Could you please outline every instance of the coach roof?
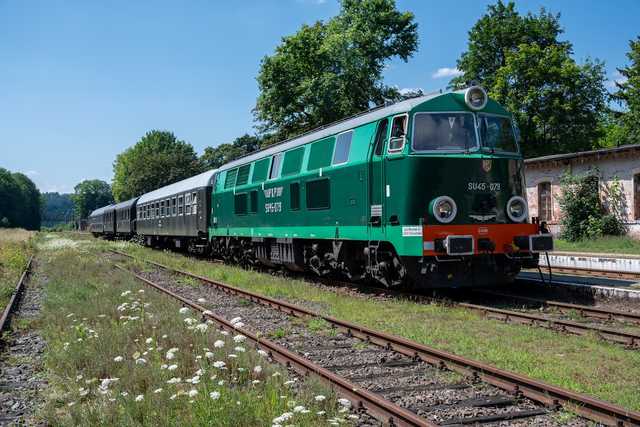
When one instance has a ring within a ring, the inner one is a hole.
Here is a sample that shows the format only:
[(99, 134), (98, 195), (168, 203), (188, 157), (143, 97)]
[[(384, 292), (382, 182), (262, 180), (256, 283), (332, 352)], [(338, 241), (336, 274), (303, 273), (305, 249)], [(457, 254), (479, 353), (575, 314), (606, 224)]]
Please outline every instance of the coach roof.
[(118, 203), (113, 206), (115, 210), (126, 209), (131, 207), (138, 199), (138, 197), (137, 197)]
[(109, 205), (93, 210), (89, 216), (90, 218), (96, 216), (103, 214), (106, 210), (113, 207), (113, 205)]
[(213, 169), (208, 171), (174, 183), (142, 195), (138, 200), (138, 204), (141, 204), (169, 197), (179, 193), (185, 192), (212, 185), (213, 177), (217, 170)]

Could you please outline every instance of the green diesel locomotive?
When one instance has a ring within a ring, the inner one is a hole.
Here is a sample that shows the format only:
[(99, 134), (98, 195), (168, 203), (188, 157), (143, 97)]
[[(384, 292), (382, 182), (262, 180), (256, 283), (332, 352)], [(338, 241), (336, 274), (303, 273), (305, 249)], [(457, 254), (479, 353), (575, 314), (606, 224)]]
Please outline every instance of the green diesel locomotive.
[(387, 287), (409, 282), (418, 287), (485, 286), (511, 282), (523, 266), (537, 266), (538, 252), (552, 250), (553, 242), (544, 225), (528, 218), (522, 159), (511, 114), (488, 97), (482, 88), (475, 86), (462, 91), (428, 95), (369, 111), (272, 146), (226, 164), (215, 172), (212, 187), (208, 234), (198, 246), (230, 262), (248, 265), (260, 264), (312, 271), (319, 275), (341, 275), (352, 280), (372, 279)]

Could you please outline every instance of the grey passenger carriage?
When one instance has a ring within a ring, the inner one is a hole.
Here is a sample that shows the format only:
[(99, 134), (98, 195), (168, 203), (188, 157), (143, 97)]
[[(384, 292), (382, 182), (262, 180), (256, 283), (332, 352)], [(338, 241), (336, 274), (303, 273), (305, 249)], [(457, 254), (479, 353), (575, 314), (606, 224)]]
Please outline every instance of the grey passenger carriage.
[(114, 207), (116, 219), (116, 235), (122, 237), (132, 236), (136, 229), (136, 202), (139, 198), (137, 197), (117, 204)]
[(207, 207), (211, 205), (211, 194), (213, 181), (216, 170), (211, 170), (145, 194), (138, 199), (136, 207), (137, 211), (136, 233), (143, 236), (147, 245), (160, 244), (168, 244), (177, 248), (189, 248), (194, 251), (200, 248), (205, 248), (208, 242), (208, 226), (210, 214)]

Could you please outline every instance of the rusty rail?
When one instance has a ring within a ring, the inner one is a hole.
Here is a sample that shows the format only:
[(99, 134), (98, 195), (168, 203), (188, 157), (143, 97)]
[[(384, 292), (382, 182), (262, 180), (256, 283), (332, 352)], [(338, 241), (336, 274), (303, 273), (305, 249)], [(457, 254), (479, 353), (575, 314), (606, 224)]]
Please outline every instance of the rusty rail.
[(26, 278), (30, 272), (31, 267), (33, 259), (33, 254), (27, 262), (26, 266), (21, 275), (13, 292), (11, 297), (0, 318), (0, 332), (5, 330), (5, 328), (9, 326), (9, 322), (10, 314), (14, 307), (22, 290)]
[(268, 352), (271, 358), (303, 375), (309, 373), (314, 374), (335, 388), (339, 394), (350, 400), (355, 408), (363, 409), (380, 420), (391, 425), (408, 426), (436, 427), (437, 425), (375, 394), (361, 388), (345, 379), (273, 342), (243, 328), (236, 327), (227, 320), (208, 311), (202, 306), (179, 295), (121, 266), (116, 264), (117, 268), (132, 275), (142, 282), (171, 297), (180, 301), (183, 305), (188, 306), (201, 313), (203, 317), (209, 318), (225, 329), (231, 331), (236, 331), (247, 337), (258, 348)]
[(551, 408), (562, 406), (588, 419), (611, 426), (640, 426), (640, 412), (626, 409), (614, 404), (597, 399), (536, 380), (489, 365), (430, 347), (404, 338), (373, 330), (363, 326), (321, 314), (287, 302), (268, 297), (185, 271), (174, 269), (159, 263), (134, 257), (124, 252), (110, 250), (114, 253), (151, 264), (162, 269), (199, 280), (225, 292), (246, 298), (254, 302), (275, 308), (293, 316), (321, 318), (333, 325), (359, 338), (408, 356), (418, 358), (432, 365), (439, 366), (466, 375), (474, 376), (487, 383), (509, 392), (526, 397)]
[(568, 311), (572, 312), (576, 312), (583, 317), (589, 317), (604, 320), (616, 320), (638, 324), (640, 325), (640, 313), (629, 312), (620, 310), (608, 309), (583, 305), (543, 299), (528, 297), (493, 291), (475, 291), (479, 293), (528, 302), (542, 305), (548, 307), (555, 308), (564, 313)]

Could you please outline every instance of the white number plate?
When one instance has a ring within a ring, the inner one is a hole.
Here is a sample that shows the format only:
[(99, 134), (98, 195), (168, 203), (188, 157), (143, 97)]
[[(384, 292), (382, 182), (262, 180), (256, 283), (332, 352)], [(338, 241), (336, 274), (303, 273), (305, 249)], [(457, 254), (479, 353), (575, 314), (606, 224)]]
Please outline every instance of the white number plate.
[(497, 192), (501, 191), (501, 183), (495, 182), (469, 182), (467, 190), (470, 191), (488, 191)]

